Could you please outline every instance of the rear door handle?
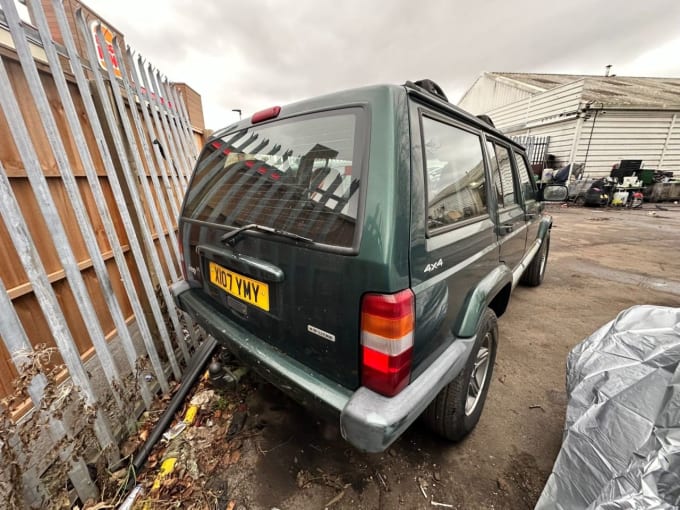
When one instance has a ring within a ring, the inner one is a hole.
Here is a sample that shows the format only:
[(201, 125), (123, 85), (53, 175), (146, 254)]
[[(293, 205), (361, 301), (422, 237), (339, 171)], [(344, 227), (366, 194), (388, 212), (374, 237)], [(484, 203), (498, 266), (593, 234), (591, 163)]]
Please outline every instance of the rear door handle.
[(514, 228), (513, 224), (501, 224), (499, 228), (504, 231), (507, 232), (512, 232)]

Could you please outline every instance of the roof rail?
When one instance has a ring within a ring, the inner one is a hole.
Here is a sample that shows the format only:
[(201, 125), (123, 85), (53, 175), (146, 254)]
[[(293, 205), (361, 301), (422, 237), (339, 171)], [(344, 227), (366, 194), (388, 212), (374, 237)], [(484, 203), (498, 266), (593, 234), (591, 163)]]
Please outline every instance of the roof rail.
[(405, 85), (422, 89), (448, 102), (448, 99), (442, 88), (435, 82), (429, 79), (422, 79), (414, 82), (407, 81)]

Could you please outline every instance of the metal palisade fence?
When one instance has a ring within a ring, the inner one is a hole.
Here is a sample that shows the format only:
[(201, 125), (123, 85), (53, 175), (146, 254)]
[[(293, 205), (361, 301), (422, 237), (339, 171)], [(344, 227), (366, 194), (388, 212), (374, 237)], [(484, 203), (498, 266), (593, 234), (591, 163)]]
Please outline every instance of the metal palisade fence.
[(526, 148), (527, 154), (533, 166), (534, 165), (543, 165), (547, 162), (550, 137), (546, 136), (523, 135), (513, 137), (513, 140), (522, 145)]
[(198, 148), (181, 93), (160, 72), (124, 45), (122, 40), (85, 8), (66, 11), (61, 0), (29, 0), (32, 26), (22, 23), (13, 0), (0, 0), (0, 28), (12, 41), (0, 48), (0, 303), (0, 422), (0, 497), (11, 507), (40, 507), (66, 497), (70, 488), (83, 501), (99, 497), (91, 464), (94, 459), (106, 467), (120, 459), (119, 441), (134, 429), (136, 416), (152, 406), (157, 395), (170, 391), (170, 378), (178, 380), (202, 333), (174, 305), (167, 285), (178, 279), (181, 256), (176, 239), (176, 221)]

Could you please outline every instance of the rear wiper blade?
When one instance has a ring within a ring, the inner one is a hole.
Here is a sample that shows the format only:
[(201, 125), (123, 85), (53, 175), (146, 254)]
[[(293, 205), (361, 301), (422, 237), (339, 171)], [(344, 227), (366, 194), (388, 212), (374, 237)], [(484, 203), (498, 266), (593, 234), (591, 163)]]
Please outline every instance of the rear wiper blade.
[(236, 237), (245, 231), (250, 230), (254, 230), (291, 239), (296, 241), (308, 243), (313, 243), (314, 241), (310, 238), (305, 237), (294, 233), (283, 230), (256, 224), (249, 224), (226, 233), (220, 238), (220, 242), (225, 242), (232, 245), (236, 242)]

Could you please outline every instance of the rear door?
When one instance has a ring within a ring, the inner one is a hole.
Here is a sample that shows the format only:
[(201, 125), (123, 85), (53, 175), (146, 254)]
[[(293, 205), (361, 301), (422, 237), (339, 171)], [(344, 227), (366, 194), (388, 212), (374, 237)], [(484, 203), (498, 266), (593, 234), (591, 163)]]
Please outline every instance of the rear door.
[(417, 377), (452, 341), (471, 291), (498, 263), (495, 228), (489, 205), (489, 177), (486, 169), (481, 132), (474, 127), (441, 114), (415, 102), (411, 108), (413, 141), (412, 162), (412, 223), (411, 270), (412, 286), (416, 299), (416, 338), (413, 361), (413, 376)]
[[(201, 154), (185, 200), (181, 222), (183, 252), (188, 258), (188, 280), (192, 286), (202, 288), (215, 302), (224, 314), (250, 332), (332, 380), (350, 388), (358, 386), (358, 329), (360, 294), (353, 282), (351, 265), (360, 240), (359, 196), (365, 172), (367, 144), (367, 113), (362, 106), (315, 113), (248, 127), (226, 134), (211, 142)], [(252, 224), (278, 230), (279, 234), (247, 229), (223, 242), (223, 235)]]
[(486, 146), (488, 152), (498, 198), (498, 237), (500, 245), (500, 260), (506, 264), (509, 268), (514, 269), (519, 263), (524, 254), (527, 236), (526, 229), (525, 212), (522, 202), (522, 197), (513, 168), (514, 164), (514, 155), (510, 147), (491, 137), (487, 137)]

